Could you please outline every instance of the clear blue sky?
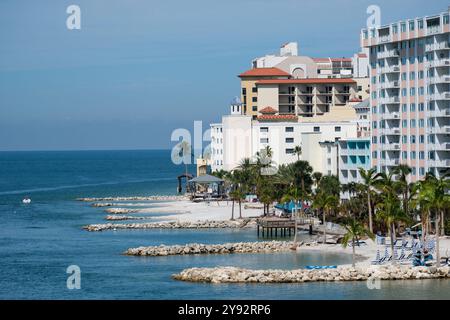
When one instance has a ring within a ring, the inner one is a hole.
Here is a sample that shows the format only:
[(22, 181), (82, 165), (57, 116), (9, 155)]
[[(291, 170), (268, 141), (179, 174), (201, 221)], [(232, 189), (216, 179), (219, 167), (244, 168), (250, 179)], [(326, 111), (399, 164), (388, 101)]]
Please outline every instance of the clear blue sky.
[[(0, 0), (0, 150), (145, 149), (171, 147), (170, 136), (173, 129), (182, 127), (193, 130), (193, 120), (203, 120), (205, 129), (210, 122), (220, 120), (221, 115), (228, 112), (228, 102), (240, 92), (237, 74), (249, 68), (252, 58), (277, 51), (280, 44), (289, 41), (298, 41), (301, 54), (313, 56), (350, 56), (359, 49), (358, 33), (367, 21), (366, 9), (369, 4), (380, 5), (382, 23), (445, 11), (448, 1), (400, 0), (367, 1), (363, 0), (221, 0), (159, 0), (58, 0), (48, 1)], [(80, 5), (82, 12), (82, 30), (69, 31), (66, 27), (66, 7), (71, 4)]]

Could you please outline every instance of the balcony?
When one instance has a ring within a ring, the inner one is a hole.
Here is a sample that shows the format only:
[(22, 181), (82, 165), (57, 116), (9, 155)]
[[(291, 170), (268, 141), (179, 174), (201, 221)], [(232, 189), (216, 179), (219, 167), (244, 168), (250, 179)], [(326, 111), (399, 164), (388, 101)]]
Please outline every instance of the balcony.
[(441, 26), (439, 25), (435, 25), (427, 27), (427, 35), (429, 35), (439, 33), (441, 32)]
[(436, 134), (449, 134), (450, 132), (450, 126), (438, 126), (434, 127), (428, 127), (427, 129), (427, 133)]
[(303, 91), (299, 91), (296, 93), (300, 96), (312, 96), (313, 94), (313, 92)]
[(391, 112), (389, 113), (385, 113), (381, 114), (381, 116), (383, 119), (390, 120), (399, 120), (400, 118), (400, 114), (397, 112)]
[(450, 165), (450, 160), (428, 160), (427, 163), (428, 161), (429, 166), (434, 167), (449, 167)]
[(444, 92), (440, 93), (434, 93), (427, 96), (427, 100), (431, 101), (442, 100), (450, 100), (450, 92)]
[(442, 59), (430, 61), (427, 61), (425, 64), (426, 67), (430, 68), (445, 67), (449, 67), (450, 65), (450, 59), (448, 58), (442, 58)]
[(392, 58), (400, 57), (399, 56), (400, 54), (398, 50), (396, 49), (390, 49), (392, 50), (387, 50), (383, 52), (378, 52), (377, 55), (377, 59)]
[(446, 117), (450, 116), (450, 109), (443, 109), (441, 110), (433, 110), (429, 113), (431, 117)]
[(398, 143), (384, 143), (386, 144), (382, 144), (382, 148), (386, 150), (397, 151), (401, 150), (400, 149), (400, 144)]
[(400, 68), (399, 65), (391, 65), (393, 66), (388, 66), (381, 68), (381, 72), (384, 73), (398, 73), (400, 72)]
[(392, 88), (390, 89), (395, 89), (400, 87), (400, 85), (399, 81), (388, 81), (386, 82), (382, 82), (380, 85), (381, 88), (389, 89)]
[(399, 159), (381, 159), (380, 162), (383, 165), (391, 166), (395, 166), (399, 165), (400, 162)]
[(445, 142), (443, 143), (437, 143), (429, 144), (429, 149), (439, 151), (450, 151), (450, 142)]
[(450, 46), (448, 42), (443, 41), (441, 42), (431, 44), (427, 44), (425, 47), (425, 51), (428, 52), (438, 50), (445, 50), (450, 49)]
[(385, 135), (400, 135), (400, 128), (385, 128), (387, 129), (382, 129), (382, 131), (383, 131)]
[(393, 97), (388, 97), (380, 98), (380, 103), (383, 104), (396, 104), (400, 103), (400, 99), (399, 96), (391, 96)]
[(450, 76), (448, 75), (444, 75), (442, 76), (438, 76), (432, 77), (427, 79), (427, 84), (437, 84), (444, 83), (442, 84), (449, 83), (450, 83)]

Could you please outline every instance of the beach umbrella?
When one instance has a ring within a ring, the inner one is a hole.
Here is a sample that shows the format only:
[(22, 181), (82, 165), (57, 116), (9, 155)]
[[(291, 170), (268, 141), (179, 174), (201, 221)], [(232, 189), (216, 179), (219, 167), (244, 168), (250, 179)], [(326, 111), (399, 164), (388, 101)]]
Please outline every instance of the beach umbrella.
[(397, 249), (398, 248), (394, 247), (393, 257), (396, 259), (398, 259)]
[(388, 247), (386, 245), (385, 250), (385, 258), (388, 259), (389, 257)]
[(403, 257), (405, 256), (405, 251), (403, 246), (402, 245), (401, 252), (400, 256)]

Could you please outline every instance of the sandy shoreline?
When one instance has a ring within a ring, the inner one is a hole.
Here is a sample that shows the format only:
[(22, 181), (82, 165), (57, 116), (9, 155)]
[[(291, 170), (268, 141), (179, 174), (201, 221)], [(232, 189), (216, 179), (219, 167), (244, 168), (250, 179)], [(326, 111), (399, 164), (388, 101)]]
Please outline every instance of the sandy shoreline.
[[(111, 203), (111, 201), (119, 200), (128, 200), (128, 198), (97, 198), (94, 200), (98, 205), (99, 209), (106, 209), (101, 205), (101, 201), (108, 201), (107, 210), (110, 213), (117, 209), (121, 213), (126, 214), (128, 210), (138, 217), (152, 218), (152, 213), (165, 214), (156, 216), (159, 223), (176, 222), (181, 224), (188, 223), (199, 223), (208, 221), (225, 222), (231, 219), (232, 201), (208, 202), (203, 202), (195, 203), (185, 199), (180, 198), (162, 203), (158, 203), (158, 208), (151, 203), (146, 204), (137, 202), (133, 203), (127, 202), (124, 207), (124, 203)], [(385, 245), (378, 245), (373, 241), (367, 238), (366, 244), (356, 248), (357, 262), (359, 266), (367, 266), (371, 265), (371, 261), (375, 259), (378, 249), (383, 257)], [(298, 250), (352, 254), (352, 247), (343, 248), (341, 244), (317, 244), (299, 247)], [(244, 202), (242, 205), (242, 218), (254, 218), (262, 215), (262, 209), (258, 208), (246, 208)], [(441, 256), (448, 256), (450, 252), (450, 238), (442, 237), (440, 240), (440, 250)], [(235, 203), (234, 216), (235, 220), (239, 218), (239, 206)], [(142, 200), (144, 197), (136, 197), (136, 201)], [(255, 241), (258, 240), (255, 232)], [(137, 220), (135, 224), (140, 224)]]

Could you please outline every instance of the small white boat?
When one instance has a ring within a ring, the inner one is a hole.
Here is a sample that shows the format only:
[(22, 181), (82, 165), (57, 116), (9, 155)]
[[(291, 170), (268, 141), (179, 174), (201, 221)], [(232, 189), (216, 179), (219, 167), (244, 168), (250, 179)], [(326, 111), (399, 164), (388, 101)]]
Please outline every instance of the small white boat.
[(27, 197), (23, 199), (22, 202), (24, 204), (30, 204), (31, 203), (31, 199), (28, 197)]

